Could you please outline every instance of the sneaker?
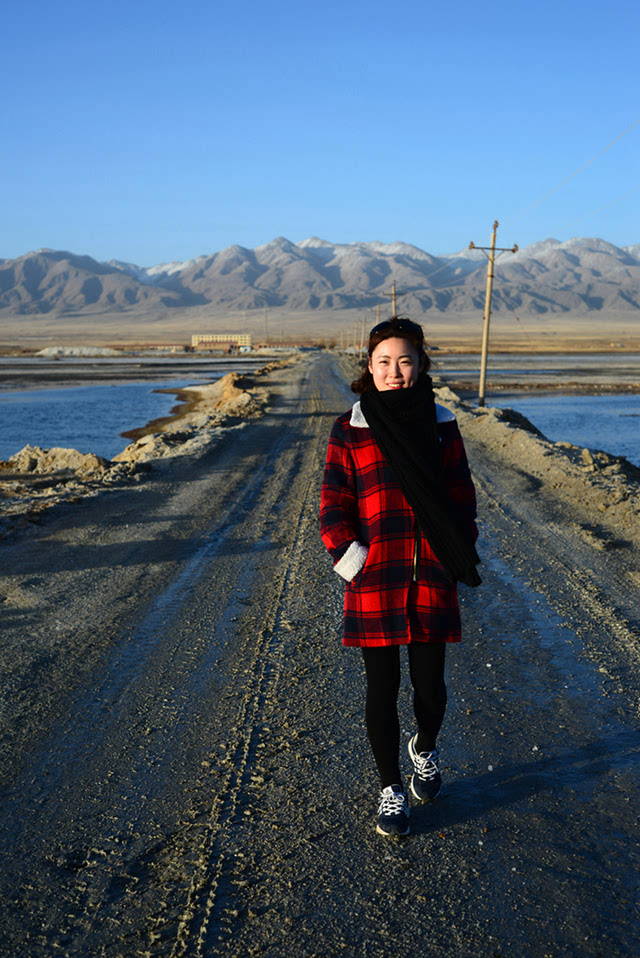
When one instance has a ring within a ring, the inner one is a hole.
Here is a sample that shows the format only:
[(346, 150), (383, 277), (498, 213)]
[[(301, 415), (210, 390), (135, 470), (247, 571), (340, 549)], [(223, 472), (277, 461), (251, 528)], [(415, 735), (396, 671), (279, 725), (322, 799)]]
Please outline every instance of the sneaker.
[(382, 835), (393, 836), (404, 836), (409, 834), (409, 808), (406, 795), (399, 786), (388, 786), (380, 793), (380, 804), (378, 809), (377, 832)]
[(437, 748), (432, 751), (418, 753), (416, 749), (417, 733), (410, 740), (408, 744), (408, 751), (414, 767), (414, 773), (411, 779), (411, 793), (420, 801), (432, 801), (439, 795), (442, 785), (442, 780), (438, 765), (438, 752)]

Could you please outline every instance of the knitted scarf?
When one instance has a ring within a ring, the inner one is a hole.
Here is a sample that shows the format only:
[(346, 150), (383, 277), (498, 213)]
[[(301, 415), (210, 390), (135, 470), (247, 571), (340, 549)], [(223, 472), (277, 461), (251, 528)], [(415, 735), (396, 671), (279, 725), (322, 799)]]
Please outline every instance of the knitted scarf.
[(452, 577), (470, 586), (478, 586), (481, 582), (476, 566), (480, 561), (474, 545), (464, 524), (448, 494), (444, 477), (437, 423), (434, 394), (430, 377), (420, 373), (417, 383), (409, 388), (379, 391), (373, 385), (361, 395), (361, 408), (376, 444), (389, 464), (416, 518), (419, 527), (426, 537), (434, 553)]

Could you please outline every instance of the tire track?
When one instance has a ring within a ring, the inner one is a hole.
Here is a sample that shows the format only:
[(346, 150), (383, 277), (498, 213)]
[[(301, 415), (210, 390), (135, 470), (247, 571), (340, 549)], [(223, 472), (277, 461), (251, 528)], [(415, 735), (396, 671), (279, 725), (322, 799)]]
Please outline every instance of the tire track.
[[(281, 616), (284, 596), (300, 565), (304, 535), (310, 514), (316, 514), (310, 502), (316, 479), (313, 469), (319, 460), (319, 437), (324, 436), (325, 426), (318, 424), (313, 433), (313, 451), (304, 471), (297, 476), (290, 497), (295, 503), (294, 514), (288, 513), (287, 524), (290, 529), (282, 569), (273, 589), (262, 627), (257, 634), (255, 659), (262, 664), (252, 684), (246, 691), (236, 725), (237, 732), (234, 745), (232, 766), (213, 801), (198, 853), (196, 869), (180, 919), (171, 958), (183, 958), (188, 955), (199, 958), (203, 955), (210, 927), (214, 920), (219, 887), (227, 864), (226, 856), (219, 839), (236, 816), (241, 792), (248, 783), (248, 767), (250, 759), (256, 755), (256, 732), (257, 718), (270, 694), (280, 681), (282, 659), (279, 652)], [(316, 415), (324, 413), (324, 405), (319, 392), (316, 390), (307, 397), (307, 414)]]

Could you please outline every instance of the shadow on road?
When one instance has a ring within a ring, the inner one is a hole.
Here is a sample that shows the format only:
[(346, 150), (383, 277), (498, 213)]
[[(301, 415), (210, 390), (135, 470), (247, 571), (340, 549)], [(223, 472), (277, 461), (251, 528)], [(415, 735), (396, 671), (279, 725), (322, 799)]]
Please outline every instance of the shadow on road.
[(412, 807), (412, 831), (416, 833), (431, 831), (434, 827), (445, 828), (480, 818), (497, 809), (512, 806), (551, 791), (556, 793), (556, 800), (561, 801), (563, 791), (580, 792), (585, 803), (593, 800), (594, 792), (613, 771), (636, 770), (640, 761), (640, 744), (633, 733), (626, 731), (590, 742), (579, 748), (544, 757), (527, 764), (511, 764), (465, 778), (453, 779), (446, 785), (441, 798), (432, 805)]

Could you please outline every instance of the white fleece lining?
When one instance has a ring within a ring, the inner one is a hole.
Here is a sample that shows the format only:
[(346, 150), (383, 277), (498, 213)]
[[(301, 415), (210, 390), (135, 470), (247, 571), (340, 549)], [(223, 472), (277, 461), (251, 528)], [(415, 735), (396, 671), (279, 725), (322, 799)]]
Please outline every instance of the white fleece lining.
[[(357, 428), (368, 428), (368, 424), (362, 411), (360, 400), (353, 405), (351, 414), (350, 425)], [(455, 421), (456, 418), (454, 413), (445, 407), (436, 403), (437, 423)]]
[(334, 565), (334, 571), (336, 572), (348, 582), (351, 582), (356, 575), (364, 567), (369, 551), (368, 547), (355, 540), (349, 546), (346, 552), (338, 562)]
[(357, 401), (352, 408), (350, 423), (351, 426), (359, 428), (368, 428), (367, 422), (361, 409), (361, 405), (360, 401)]

